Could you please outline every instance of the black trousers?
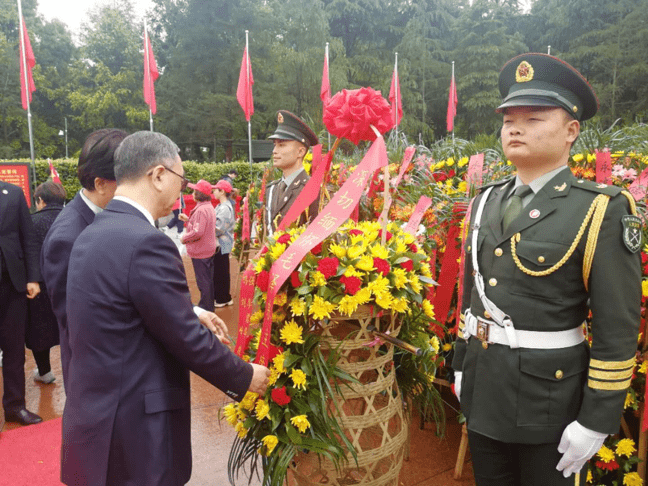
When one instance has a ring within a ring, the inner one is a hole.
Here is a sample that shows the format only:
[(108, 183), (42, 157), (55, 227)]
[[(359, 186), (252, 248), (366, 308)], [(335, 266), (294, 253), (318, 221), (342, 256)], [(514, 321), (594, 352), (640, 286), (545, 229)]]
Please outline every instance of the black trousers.
[(200, 299), (198, 306), (208, 311), (214, 311), (214, 302), (213, 273), (214, 269), (213, 264), (213, 257), (203, 259), (198, 259), (192, 258), (192, 262), (194, 270), (197, 286), (200, 292)]
[(580, 476), (580, 482), (576, 482), (576, 475), (565, 478), (561, 472), (556, 470), (556, 466), (563, 455), (557, 451), (558, 443), (538, 444), (522, 444), (501, 442), (468, 430), (468, 435), (476, 486), (585, 486), (587, 466), (582, 469)]
[(214, 263), (214, 291), (215, 301), (220, 304), (228, 303), (232, 298), (230, 294), (230, 269), (229, 254), (222, 254), (218, 247), (213, 259)]
[(3, 353), (2, 363), (3, 383), (4, 388), (2, 401), (5, 412), (25, 407), (25, 373), (24, 369), (25, 359), (25, 334), (27, 314), (27, 305), (26, 288), (20, 292), (16, 291), (7, 272), (3, 272), (0, 281), (0, 349)]
[(50, 348), (44, 349), (46, 350), (36, 351), (32, 350), (33, 355), (35, 361), (37, 365), (39, 375), (43, 376), (44, 375), (51, 371), (50, 354)]

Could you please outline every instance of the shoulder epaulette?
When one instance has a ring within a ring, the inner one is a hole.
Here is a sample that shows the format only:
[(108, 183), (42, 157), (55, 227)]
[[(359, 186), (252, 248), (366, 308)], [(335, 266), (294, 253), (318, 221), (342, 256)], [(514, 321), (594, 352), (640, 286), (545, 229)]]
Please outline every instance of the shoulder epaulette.
[(573, 185), (573, 187), (577, 187), (589, 191), (607, 195), (611, 197), (615, 197), (622, 192), (622, 188), (613, 185), (582, 179), (578, 179)]
[(511, 181), (515, 176), (510, 176), (503, 179), (496, 181), (490, 182), (487, 184), (482, 185), (479, 189), (479, 192), (483, 192), (490, 187), (495, 187), (503, 185)]

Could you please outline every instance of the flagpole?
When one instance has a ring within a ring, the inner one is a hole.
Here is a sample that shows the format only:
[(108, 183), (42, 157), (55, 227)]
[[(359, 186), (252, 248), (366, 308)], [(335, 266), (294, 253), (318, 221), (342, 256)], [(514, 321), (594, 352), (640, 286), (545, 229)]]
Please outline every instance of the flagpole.
[(547, 54), (550, 55), (551, 53), (551, 47), (552, 46), (548, 45), (548, 50)]
[[(247, 80), (247, 89), (252, 89), (249, 87), (250, 77), (250, 65), (249, 42), (249, 31), (247, 30), (245, 31), (246, 37), (246, 58)], [(252, 152), (251, 126), (251, 116), (249, 121), (248, 119), (248, 135), (249, 155), (249, 159), (250, 169), (252, 169), (252, 161), (253, 157)]]
[(30, 148), (30, 153), (32, 164), (32, 176), (33, 180), (32, 182), (35, 187), (36, 184), (35, 158), (34, 151), (33, 134), (32, 125), (32, 117), (30, 107), (30, 97), (28, 72), (26, 58), (26, 48), (24, 38), (25, 33), (23, 29), (24, 23), (22, 12), (21, 1), (18, 0), (19, 28), (20, 41), (22, 48), (22, 57), (21, 61), (23, 64), (25, 90), (25, 94), (27, 106), (28, 118), (28, 125)]
[[(329, 53), (329, 44), (327, 41), (325, 49), (325, 58), (327, 74), (329, 75), (329, 91), (330, 89), (330, 84)], [(327, 151), (330, 151), (331, 147), (331, 137), (330, 132), (327, 131)]]
[[(144, 17), (144, 29), (145, 51), (145, 70), (146, 82), (150, 91), (153, 86), (149, 86), (152, 84), (150, 69), (149, 50), (149, 42), (147, 31), (147, 27), (146, 20)], [(152, 132), (154, 131), (153, 127), (153, 123), (152, 110), (149, 103), (149, 109), (150, 131)]]
[(399, 91), (400, 91), (398, 71), (397, 68), (398, 54), (396, 51), (395, 54), (394, 80), (395, 87), (394, 85), (395, 99), (395, 108), (394, 112), (395, 120), (394, 128), (396, 137), (398, 137), (398, 119), (399, 97)]
[[(453, 83), (455, 83), (455, 90), (456, 90), (455, 71), (455, 63), (456, 62), (452, 61), (452, 76), (451, 78)], [(452, 136), (453, 148), (455, 144), (454, 124), (454, 120), (453, 119), (452, 130)]]

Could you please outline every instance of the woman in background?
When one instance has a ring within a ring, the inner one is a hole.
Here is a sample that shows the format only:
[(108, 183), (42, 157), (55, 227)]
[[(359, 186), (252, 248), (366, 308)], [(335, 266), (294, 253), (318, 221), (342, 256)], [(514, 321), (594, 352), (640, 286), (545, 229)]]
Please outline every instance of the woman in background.
[(232, 191), (232, 186), (227, 180), (221, 180), (215, 185), (214, 194), (219, 201), (219, 203), (214, 210), (216, 217), (216, 236), (218, 240), (218, 247), (213, 258), (214, 266), (214, 284), (215, 306), (217, 308), (232, 305), (233, 301), (230, 292), (230, 270), (229, 255), (233, 247), (233, 231), (235, 224), (234, 208), (229, 197)]

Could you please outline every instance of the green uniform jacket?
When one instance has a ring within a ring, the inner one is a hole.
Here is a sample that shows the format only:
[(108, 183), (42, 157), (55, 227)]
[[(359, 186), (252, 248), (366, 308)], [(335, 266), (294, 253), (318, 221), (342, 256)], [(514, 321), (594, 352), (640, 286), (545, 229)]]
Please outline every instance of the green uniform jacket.
[[(285, 191), (281, 199), (277, 199), (274, 194), (275, 186), (281, 179), (273, 181), (266, 186), (266, 207), (265, 216), (268, 217), (268, 209), (269, 207), (270, 219), (273, 233), (276, 230), (275, 219), (278, 225), (287, 213), (311, 177), (303, 170)], [(301, 214), (297, 224), (302, 225), (313, 220), (318, 215), (319, 201), (318, 196), (312, 204), (308, 207), (308, 219), (305, 211)]]
[[(452, 368), (462, 372), (461, 406), (470, 430), (500, 441), (532, 444), (558, 442), (565, 427), (576, 418), (582, 426), (609, 435), (617, 432), (634, 363), (640, 319), (641, 282), (640, 252), (631, 252), (624, 243), (622, 218), (630, 213), (630, 204), (619, 188), (576, 179), (570, 170), (562, 170), (539, 191), (503, 235), (500, 222), (501, 208), (510, 183), (495, 183), (484, 209), (478, 237), (478, 248), (471, 248), (473, 221), (466, 242), (466, 258), (462, 313), (469, 307), (474, 316), (484, 316), (484, 309), (474, 285), (471, 251), (478, 251), (478, 265), (484, 279), (486, 295), (511, 318), (516, 329), (534, 331), (561, 331), (578, 327), (592, 311), (592, 347), (586, 343), (561, 349), (514, 349), (497, 343), (486, 346), (474, 336), (464, 341), (461, 323)], [(522, 234), (516, 251), (523, 266), (532, 271), (548, 270), (567, 253), (595, 197), (605, 193), (611, 197), (599, 233), (587, 290), (583, 281), (583, 260), (590, 224), (572, 255), (557, 271), (545, 276), (530, 276), (520, 270), (512, 258), (511, 237), (518, 233)], [(478, 195), (472, 206), (474, 215), (482, 195)]]

